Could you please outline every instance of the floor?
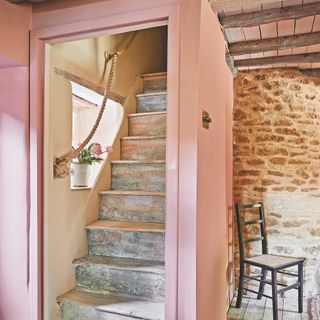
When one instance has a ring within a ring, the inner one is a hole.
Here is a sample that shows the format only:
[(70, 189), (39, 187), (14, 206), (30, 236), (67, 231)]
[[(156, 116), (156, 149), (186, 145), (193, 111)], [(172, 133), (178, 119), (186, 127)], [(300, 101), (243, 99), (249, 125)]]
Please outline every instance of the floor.
[[(247, 296), (243, 298), (242, 308), (235, 308), (236, 298), (233, 298), (228, 314), (227, 320), (272, 320), (272, 300), (265, 298), (258, 300), (254, 297), (249, 297)], [(299, 314), (297, 311), (297, 306), (294, 304), (288, 302), (290, 301), (279, 297), (278, 304), (279, 302), (279, 320), (308, 320), (309, 318), (307, 314)]]

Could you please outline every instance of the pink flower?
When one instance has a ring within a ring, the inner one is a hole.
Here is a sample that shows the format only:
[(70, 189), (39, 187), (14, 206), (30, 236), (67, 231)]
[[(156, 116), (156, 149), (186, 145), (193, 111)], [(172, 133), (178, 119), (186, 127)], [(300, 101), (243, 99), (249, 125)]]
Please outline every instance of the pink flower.
[(100, 144), (99, 143), (95, 143), (91, 149), (91, 154), (96, 157), (100, 157), (101, 156), (103, 152), (102, 153), (102, 148)]
[(109, 155), (110, 154), (114, 151), (112, 147), (113, 146), (107, 146), (106, 151)]

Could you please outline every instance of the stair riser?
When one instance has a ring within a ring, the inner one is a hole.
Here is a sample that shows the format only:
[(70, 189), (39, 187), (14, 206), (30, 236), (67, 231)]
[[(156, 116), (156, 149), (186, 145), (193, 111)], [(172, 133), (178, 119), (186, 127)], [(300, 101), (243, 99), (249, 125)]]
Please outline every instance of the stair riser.
[(103, 312), (95, 309), (95, 307), (87, 306), (83, 306), (79, 304), (75, 304), (67, 302), (63, 302), (60, 307), (62, 316), (61, 319), (66, 320), (137, 320), (137, 317), (129, 317), (107, 312)]
[(109, 268), (104, 265), (78, 265), (76, 268), (76, 283), (78, 288), (84, 290), (99, 293), (136, 298), (145, 299), (153, 301), (163, 301), (165, 284), (164, 273), (156, 273), (136, 271), (134, 270)]
[[(137, 320), (137, 318), (135, 317), (129, 317), (116, 314), (112, 313), (104, 312), (99, 312), (99, 316), (98, 320)], [(147, 319), (140, 319), (143, 320), (149, 320)]]
[[(60, 303), (61, 319), (66, 320), (88, 320), (88, 319), (92, 320), (96, 320), (100, 319), (98, 313), (95, 309), (94, 307), (86, 306), (85, 306), (78, 304), (69, 302), (64, 302)], [(109, 319), (115, 320), (117, 319), (107, 318)]]
[(121, 151), (122, 156), (122, 160), (165, 160), (166, 156), (166, 142), (165, 138), (159, 138), (157, 139), (148, 139), (126, 140), (122, 140)]
[(145, 78), (143, 82), (144, 86), (144, 91), (145, 93), (158, 92), (162, 92), (167, 90), (167, 78), (165, 77), (163, 78)]
[(138, 221), (156, 223), (165, 223), (165, 196), (142, 196), (120, 195), (102, 195), (100, 205), (100, 219), (104, 220), (127, 221)]
[(139, 116), (129, 117), (129, 136), (157, 136), (166, 135), (166, 114), (161, 114), (157, 115)]
[(155, 191), (159, 191), (164, 192), (165, 188), (165, 163), (157, 164), (145, 164), (135, 163), (131, 164), (123, 163), (117, 163), (112, 165), (112, 189), (115, 190)]
[(137, 112), (141, 113), (142, 112), (153, 112), (166, 111), (167, 103), (167, 95), (154, 95), (150, 96), (141, 96), (137, 97)]
[(151, 232), (129, 231), (102, 229), (88, 229), (89, 255), (94, 255), (114, 257), (130, 258), (160, 261), (164, 261), (164, 256), (165, 236), (163, 232)]

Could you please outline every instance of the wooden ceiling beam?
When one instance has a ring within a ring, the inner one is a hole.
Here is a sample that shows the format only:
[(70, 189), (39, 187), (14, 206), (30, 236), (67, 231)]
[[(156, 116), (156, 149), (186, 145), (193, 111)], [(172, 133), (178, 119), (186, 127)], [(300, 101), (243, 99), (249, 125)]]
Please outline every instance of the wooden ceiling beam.
[(320, 32), (313, 32), (315, 33), (301, 34), (290, 36), (286, 36), (274, 38), (260, 40), (256, 40), (244, 41), (233, 43), (229, 45), (229, 54), (232, 56), (248, 54), (277, 50), (293, 48), (318, 44), (320, 44)]
[(251, 59), (235, 60), (233, 65), (237, 68), (242, 67), (250, 67), (270, 65), (283, 64), (292, 64), (309, 63), (313, 63), (320, 62), (320, 53), (316, 53), (300, 54), (280, 56), (260, 58)]
[(268, 23), (291, 19), (298, 19), (309, 16), (320, 14), (320, 2), (301, 5), (285, 7), (251, 12), (219, 17), (220, 22), (223, 28), (252, 27)]

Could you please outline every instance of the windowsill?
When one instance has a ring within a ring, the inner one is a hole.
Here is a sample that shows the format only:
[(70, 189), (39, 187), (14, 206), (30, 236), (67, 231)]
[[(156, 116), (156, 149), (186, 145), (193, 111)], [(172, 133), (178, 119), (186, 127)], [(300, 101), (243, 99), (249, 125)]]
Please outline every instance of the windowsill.
[(89, 187), (71, 187), (71, 191), (86, 190), (90, 190), (93, 188), (91, 187), (87, 186)]

